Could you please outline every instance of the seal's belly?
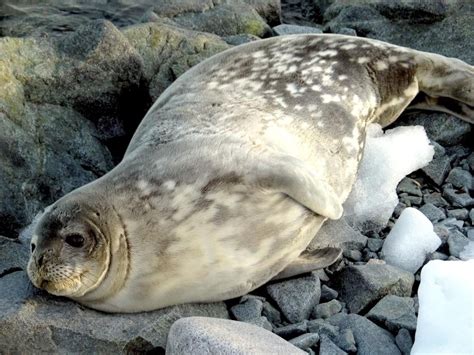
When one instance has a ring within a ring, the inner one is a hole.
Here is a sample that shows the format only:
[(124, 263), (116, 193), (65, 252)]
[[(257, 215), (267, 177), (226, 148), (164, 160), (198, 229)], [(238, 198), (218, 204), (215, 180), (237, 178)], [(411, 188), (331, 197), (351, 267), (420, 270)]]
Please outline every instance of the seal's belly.
[[(139, 260), (132, 260), (132, 267), (127, 287), (109, 301), (131, 309), (154, 309), (173, 304), (222, 300), (242, 295), (265, 283), (279, 272), (305, 249), (325, 219), (314, 214), (285, 195), (262, 193), (247, 194), (238, 192), (218, 191), (208, 194), (208, 198), (216, 202), (197, 211), (175, 226), (172, 240), (164, 251), (162, 243), (151, 245), (145, 250), (141, 250)], [(147, 260), (147, 265), (143, 265), (143, 260)]]

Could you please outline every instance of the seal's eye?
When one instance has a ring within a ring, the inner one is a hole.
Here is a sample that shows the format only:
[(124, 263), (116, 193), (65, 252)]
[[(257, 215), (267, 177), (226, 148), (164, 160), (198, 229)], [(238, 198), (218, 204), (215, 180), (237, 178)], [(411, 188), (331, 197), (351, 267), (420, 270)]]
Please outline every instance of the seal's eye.
[(33, 243), (31, 243), (31, 253), (33, 253), (36, 247), (37, 246)]
[(79, 234), (71, 234), (67, 236), (66, 236), (65, 240), (67, 244), (71, 245), (72, 247), (76, 247), (78, 248), (83, 246), (84, 244), (84, 237)]

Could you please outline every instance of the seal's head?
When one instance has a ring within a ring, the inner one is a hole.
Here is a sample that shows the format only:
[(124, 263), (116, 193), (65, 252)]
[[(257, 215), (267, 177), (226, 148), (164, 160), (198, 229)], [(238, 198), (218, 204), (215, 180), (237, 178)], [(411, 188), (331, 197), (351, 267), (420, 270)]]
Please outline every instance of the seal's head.
[(76, 298), (82, 296), (98, 287), (107, 273), (110, 261), (109, 237), (105, 234), (110, 231), (101, 224), (100, 212), (87, 204), (73, 199), (60, 200), (45, 212), (38, 222), (34, 231), (31, 242), (31, 254), (28, 266), (28, 275), (34, 285), (56, 295)]

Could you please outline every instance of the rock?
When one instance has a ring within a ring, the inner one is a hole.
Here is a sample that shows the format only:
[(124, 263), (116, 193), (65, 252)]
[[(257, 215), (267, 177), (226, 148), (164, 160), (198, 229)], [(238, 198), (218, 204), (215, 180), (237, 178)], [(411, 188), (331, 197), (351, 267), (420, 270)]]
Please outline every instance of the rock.
[(268, 302), (264, 302), (263, 305), (262, 315), (266, 317), (272, 324), (277, 325), (281, 324), (281, 316), (279, 311), (275, 308)]
[(453, 158), (445, 154), (440, 156), (435, 155), (432, 161), (426, 166), (421, 169), (433, 182), (439, 186), (442, 185), (449, 172), (451, 168), (451, 163), (453, 160)]
[(219, 6), (215, 6), (204, 12), (191, 12), (172, 18), (179, 26), (196, 31), (209, 32), (221, 36), (227, 36), (241, 34), (249, 34), (261, 37), (271, 34), (271, 30), (265, 21), (252, 6), (236, 1), (223, 3)]
[(317, 305), (313, 311), (312, 316), (315, 318), (321, 318), (325, 319), (341, 311), (343, 307), (341, 303), (336, 300), (332, 300), (326, 303), (321, 303)]
[(229, 45), (215, 35), (197, 32), (180, 28), (161, 22), (156, 22), (137, 25), (128, 27), (123, 30), (124, 35), (143, 59), (143, 78), (147, 83), (151, 100), (155, 101), (162, 92), (178, 77), (190, 68), (205, 59), (230, 47)]
[(411, 349), (413, 345), (413, 342), (410, 333), (407, 329), (401, 328), (398, 332), (396, 338), (395, 336), (395, 341), (398, 347), (402, 353), (404, 355), (410, 355)]
[(473, 177), (472, 176), (469, 172), (462, 169), (458, 167), (452, 169), (445, 181), (451, 183), (454, 187), (459, 188), (463, 188), (470, 189), (470, 190), (474, 189), (473, 181)]
[(430, 221), (434, 223), (438, 222), (438, 221), (446, 218), (446, 215), (441, 209), (430, 203), (426, 203), (419, 209)]
[(322, 285), (321, 290), (321, 294), (320, 301), (323, 302), (327, 302), (337, 298), (338, 296), (338, 292), (329, 287), (325, 285)]
[(433, 252), (429, 257), (428, 259), (431, 260), (446, 260), (448, 259), (448, 255), (445, 254), (440, 252)]
[(344, 218), (334, 221), (336, 220), (329, 220), (325, 222), (315, 237), (307, 248), (314, 249), (318, 249), (328, 247), (339, 247), (345, 250), (361, 250), (367, 245), (367, 237), (366, 237), (348, 225)]
[(300, 354), (305, 354), (304, 352), (276, 335), (259, 327), (249, 324), (241, 322), (229, 320), (200, 317), (190, 317), (181, 319), (174, 323), (169, 331), (166, 353), (170, 355), (179, 354), (240, 354), (257, 353)]
[(397, 187), (397, 193), (402, 193), (404, 192), (414, 196), (422, 196), (420, 185), (416, 180), (411, 179), (407, 177), (406, 177), (402, 179)]
[(381, 300), (367, 313), (366, 317), (375, 323), (385, 328), (394, 333), (403, 328), (407, 329), (411, 331), (415, 331), (417, 318), (416, 318), (413, 299), (408, 297), (403, 297), (388, 295)]
[(350, 352), (355, 352), (357, 351), (356, 342), (353, 333), (351, 329), (345, 328), (347, 329), (342, 329), (339, 335), (334, 340), (337, 346), (345, 351)]
[(341, 34), (342, 35), (357, 36), (357, 34), (356, 30), (353, 29), (348, 27), (338, 27), (334, 28), (333, 26), (329, 26), (329, 29), (331, 33)]
[(454, 209), (452, 210), (448, 210), (447, 213), (448, 217), (453, 218), (460, 220), (467, 220), (469, 213), (467, 209)]
[(237, 35), (227, 36), (223, 38), (226, 43), (230, 45), (239, 45), (255, 41), (260, 39), (259, 37), (249, 34), (239, 34), (241, 35)]
[(252, 324), (258, 326), (267, 330), (272, 331), (273, 327), (266, 317), (262, 316), (254, 318), (245, 320), (246, 323)]
[(447, 201), (440, 195), (442, 194), (438, 192), (434, 192), (430, 194), (428, 194), (423, 196), (423, 200), (425, 204), (431, 203), (432, 204), (437, 207), (445, 207), (449, 205)]
[(246, 321), (252, 319), (260, 317), (262, 313), (263, 309), (263, 301), (253, 298), (249, 298), (244, 302), (236, 305), (230, 308), (230, 311), (236, 320), (242, 321)]
[(474, 172), (474, 152), (470, 154), (467, 159), (468, 164), (472, 172), (473, 170)]
[(414, 278), (412, 274), (389, 265), (385, 264), (367, 264), (365, 265), (359, 265), (347, 266), (335, 277), (334, 281), (336, 286), (335, 289), (339, 291), (340, 298), (348, 307), (352, 313), (358, 313), (362, 311), (367, 307), (388, 294), (403, 296), (410, 296), (412, 288), (414, 282)]
[(455, 190), (451, 188), (447, 188), (443, 189), (443, 197), (447, 199), (453, 205), (457, 207), (470, 207), (474, 206), (474, 198), (471, 197), (467, 192), (459, 191)]
[(469, 229), (467, 231), (467, 235), (468, 239), (471, 239), (469, 240), (474, 241), (474, 228)]
[(330, 340), (328, 336), (322, 335), (321, 337), (319, 350), (320, 348), (320, 354), (325, 355), (343, 355), (347, 354), (346, 352), (342, 350), (338, 347)]
[(312, 333), (318, 333), (320, 336), (325, 335), (331, 338), (331, 339), (335, 339), (338, 336), (339, 332), (339, 327), (333, 325), (326, 322), (326, 321), (319, 319), (315, 319), (317, 320), (312, 320), (307, 322), (308, 331)]
[(28, 248), (23, 245), (19, 240), (6, 238), (0, 235), (0, 278), (8, 274), (19, 271), (24, 270), (27, 264), (29, 256)]
[(308, 328), (308, 322), (309, 321), (305, 320), (304, 321), (299, 323), (293, 324), (291, 324), (274, 329), (274, 333), (283, 338), (288, 339), (294, 338), (298, 336), (307, 332)]
[(474, 208), (472, 208), (469, 213), (469, 217), (471, 221), (471, 224), (474, 225)]
[(308, 333), (309, 334), (304, 334), (290, 340), (289, 342), (293, 345), (303, 350), (305, 350), (314, 346), (319, 342), (319, 336), (318, 334)]
[(454, 218), (448, 218), (438, 223), (445, 226), (449, 229), (451, 229), (455, 228), (460, 229), (463, 227), (464, 223), (461, 219), (461, 221)]
[(389, 355), (400, 354), (400, 352), (395, 344), (393, 336), (387, 331), (379, 327), (366, 318), (355, 314), (343, 314), (339, 313), (328, 319), (330, 323), (337, 326), (342, 329), (348, 328), (352, 330), (355, 339), (357, 344), (357, 350), (359, 354), (385, 354)]
[(309, 318), (310, 315), (313, 308), (319, 303), (321, 291), (319, 278), (312, 273), (310, 276), (294, 279), (272, 284), (266, 286), (267, 291), (270, 296), (278, 305), (280, 309), (287, 319), (292, 323), (297, 323)]
[(455, 256), (456, 258), (460, 258), (461, 253), (468, 244), (469, 243), (469, 239), (457, 230), (454, 230), (450, 235), (447, 241), (449, 248), (449, 252), (451, 256)]
[(382, 239), (374, 238), (369, 238), (368, 241), (367, 245), (369, 249), (373, 252), (379, 252), (382, 247), (384, 242)]
[(344, 250), (343, 254), (344, 256), (345, 257), (353, 261), (361, 261), (362, 259), (362, 253), (358, 250)]
[(285, 35), (296, 34), (318, 33), (320, 34), (323, 33), (322, 29), (317, 27), (303, 26), (284, 24), (282, 24), (275, 27), (273, 27), (273, 31), (279, 36)]

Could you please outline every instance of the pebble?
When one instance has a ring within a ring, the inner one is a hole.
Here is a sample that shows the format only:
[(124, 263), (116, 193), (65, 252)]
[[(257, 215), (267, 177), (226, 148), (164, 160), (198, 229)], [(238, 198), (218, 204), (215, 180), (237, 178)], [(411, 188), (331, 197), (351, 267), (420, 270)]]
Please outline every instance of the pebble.
[(268, 302), (264, 302), (263, 305), (262, 315), (266, 317), (272, 324), (276, 325), (281, 324), (281, 315), (279, 311)]
[(470, 154), (467, 159), (468, 164), (470, 168), (470, 169), (474, 171), (474, 152)]
[(468, 239), (471, 239), (469, 240), (474, 241), (474, 228), (470, 228), (472, 229), (468, 229), (467, 234)]
[(474, 208), (472, 208), (469, 213), (469, 217), (471, 221), (471, 224), (474, 225)]
[(397, 187), (397, 193), (407, 193), (410, 195), (417, 196), (421, 197), (422, 195), (420, 185), (416, 180), (406, 177), (402, 179)]
[(401, 328), (398, 332), (395, 338), (395, 341), (398, 347), (402, 353), (404, 355), (409, 355), (413, 346), (413, 342), (410, 333), (407, 329)]
[(448, 218), (440, 222), (442, 224), (448, 227), (448, 229), (451, 227), (463, 228), (464, 222), (456, 219), (454, 218)]
[(457, 191), (451, 188), (447, 188), (443, 189), (443, 197), (444, 197), (455, 206), (458, 207), (469, 207), (474, 206), (474, 198), (473, 198), (466, 192), (461, 191)]
[(449, 206), (449, 203), (442, 197), (441, 193), (437, 192), (433, 192), (433, 193), (422, 196), (425, 203), (430, 203), (436, 206), (437, 207), (444, 207)]
[(357, 350), (356, 343), (352, 330), (348, 328), (341, 330), (339, 335), (336, 337), (334, 341), (338, 347), (348, 352), (356, 352)]
[(322, 335), (320, 341), (319, 354), (324, 355), (347, 355), (347, 353), (339, 348), (339, 347), (332, 342), (328, 336), (324, 335)]
[(230, 310), (235, 319), (241, 321), (245, 321), (256, 318), (261, 316), (263, 308), (263, 303), (261, 300), (254, 298), (247, 298), (245, 302), (236, 305), (230, 308)]
[(361, 261), (362, 259), (362, 255), (361, 251), (357, 250), (344, 250), (343, 253), (344, 257), (345, 257), (353, 261)]
[(373, 252), (377, 252), (381, 250), (382, 246), (383, 246), (384, 240), (380, 239), (373, 238), (369, 238), (368, 241), (367, 245), (369, 249)]
[(456, 230), (453, 230), (448, 238), (447, 242), (449, 247), (449, 251), (450, 255), (459, 258), (461, 253), (465, 247), (469, 242), (469, 239), (460, 232)]
[(316, 33), (323, 33), (322, 29), (317, 27), (303, 26), (294, 25), (286, 24), (282, 24), (277, 26), (273, 27), (273, 30), (278, 36), (294, 34)]
[(289, 342), (293, 345), (303, 350), (305, 350), (314, 346), (319, 342), (320, 338), (319, 334), (311, 333), (307, 333), (309, 334), (304, 334), (290, 340)]
[(321, 294), (320, 301), (323, 302), (327, 302), (337, 298), (338, 296), (338, 292), (335, 290), (331, 288), (326, 285), (322, 285), (321, 290)]
[(330, 301), (325, 303), (321, 303), (317, 305), (314, 309), (312, 314), (313, 318), (320, 318), (325, 319), (341, 311), (343, 307), (341, 303), (337, 300), (332, 300)]
[(458, 167), (452, 169), (445, 181), (451, 183), (454, 187), (459, 188), (473, 189), (473, 178), (471, 174), (469, 172)]
[(422, 206), (419, 210), (433, 223), (439, 222), (438, 221), (446, 218), (446, 215), (441, 209), (430, 203), (426, 203), (426, 204)]
[(448, 242), (447, 241), (447, 240), (450, 234), (450, 230), (443, 224), (436, 224), (434, 227), (434, 231), (441, 240), (442, 241), (442, 245)]
[(245, 320), (246, 323), (252, 324), (258, 326), (267, 330), (272, 331), (273, 327), (266, 317), (262, 316), (261, 317), (257, 317), (252, 319)]
[(281, 337), (286, 339), (290, 339), (298, 336), (307, 332), (308, 330), (308, 322), (309, 321), (305, 320), (304, 321), (299, 323), (293, 324), (291, 324), (274, 329), (274, 333)]
[(451, 168), (451, 162), (453, 158), (447, 155), (436, 156), (436, 153), (434, 158), (428, 165), (421, 169), (425, 174), (433, 180), (433, 182), (439, 186), (441, 186), (443, 183)]
[(317, 320), (312, 320), (307, 322), (308, 331), (312, 333), (318, 333), (320, 336), (324, 334), (328, 336), (332, 339), (334, 339), (338, 336), (339, 332), (339, 327), (333, 325), (328, 323), (323, 320), (319, 319), (315, 319)]
[(312, 273), (310, 276), (285, 281), (268, 285), (266, 288), (269, 295), (277, 304), (288, 321), (292, 323), (298, 323), (309, 317), (313, 308), (319, 303), (321, 291), (320, 282), (319, 278)]
[(467, 220), (469, 213), (467, 209), (454, 209), (452, 210), (448, 210), (447, 212), (447, 216), (453, 218), (460, 220)]
[(429, 257), (429, 260), (446, 260), (448, 259), (448, 255), (444, 254), (445, 253), (437, 252), (438, 251), (431, 253)]
[(403, 328), (413, 331), (416, 329), (416, 325), (417, 319), (415, 314), (414, 303), (413, 299), (409, 297), (400, 297), (391, 295), (387, 295), (381, 300), (367, 313), (366, 317), (381, 326), (394, 333)]

